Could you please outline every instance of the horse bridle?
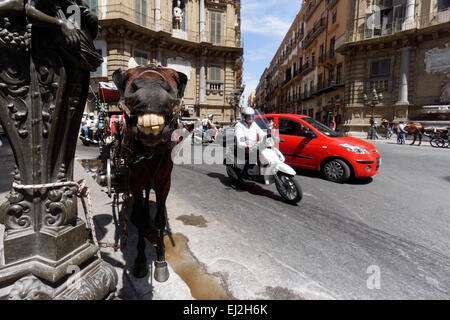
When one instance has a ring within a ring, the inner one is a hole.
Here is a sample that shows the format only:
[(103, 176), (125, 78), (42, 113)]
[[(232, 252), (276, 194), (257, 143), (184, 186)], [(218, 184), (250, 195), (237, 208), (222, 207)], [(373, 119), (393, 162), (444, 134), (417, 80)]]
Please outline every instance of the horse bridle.
[[(124, 148), (127, 149), (130, 154), (131, 158), (129, 160), (132, 164), (136, 164), (144, 160), (149, 160), (153, 158), (155, 149), (159, 147), (160, 145), (165, 144), (171, 139), (172, 133), (175, 131), (172, 127), (166, 134), (160, 142), (151, 148), (153, 152), (148, 152), (142, 155), (132, 156), (133, 150), (123, 145)], [(157, 71), (153, 70), (145, 70), (138, 74), (133, 80), (139, 79), (141, 76), (147, 73), (152, 73), (157, 75), (162, 78), (162, 80), (168, 82), (167, 78), (161, 73)], [(124, 102), (125, 101), (119, 101), (120, 106), (124, 111), (130, 118), (131, 112)], [(130, 140), (134, 140), (134, 137), (133, 138)], [(134, 135), (132, 132), (132, 137)]]
[(161, 77), (164, 81), (168, 82), (166, 78), (165, 79), (164, 75), (159, 72), (158, 72), (154, 70), (146, 70), (142, 72), (137, 75), (133, 80), (133, 81), (140, 78), (143, 74), (148, 73), (152, 73), (156, 74)]

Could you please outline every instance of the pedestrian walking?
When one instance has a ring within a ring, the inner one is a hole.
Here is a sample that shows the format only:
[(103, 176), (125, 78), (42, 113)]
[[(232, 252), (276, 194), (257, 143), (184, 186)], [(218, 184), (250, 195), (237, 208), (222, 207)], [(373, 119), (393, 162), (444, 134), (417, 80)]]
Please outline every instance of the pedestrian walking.
[(405, 130), (404, 132), (405, 125), (403, 121), (400, 121), (400, 122), (397, 128), (397, 144), (404, 144), (406, 143), (405, 138)]
[(378, 131), (377, 121), (375, 121), (373, 125), (373, 129), (374, 131), (375, 137), (378, 141), (379, 138)]
[(385, 137), (386, 139), (390, 139), (392, 136), (392, 128), (390, 124), (388, 123), (386, 128)]
[(331, 128), (336, 131), (336, 123), (334, 119), (331, 124)]

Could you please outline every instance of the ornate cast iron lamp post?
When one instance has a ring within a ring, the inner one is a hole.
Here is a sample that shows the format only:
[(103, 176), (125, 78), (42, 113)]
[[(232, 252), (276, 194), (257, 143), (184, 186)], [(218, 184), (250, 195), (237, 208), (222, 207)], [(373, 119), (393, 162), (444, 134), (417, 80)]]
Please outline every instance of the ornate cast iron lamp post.
[(364, 98), (364, 104), (367, 106), (371, 106), (372, 110), (371, 109), (370, 128), (368, 134), (368, 138), (373, 140), (375, 138), (375, 134), (374, 123), (375, 123), (374, 116), (374, 109), (377, 104), (381, 103), (383, 96), (381, 92), (377, 93), (376, 89), (374, 88), (372, 92), (372, 99), (369, 101), (368, 95), (364, 93), (363, 100)]
[[(92, 40), (97, 36), (98, 20), (87, 8), (70, 1), (28, 1), (24, 7), (22, 0), (5, 0), (0, 3), (0, 119), (9, 138), (14, 153), (16, 165), (13, 187), (6, 202), (0, 206), (0, 222), (6, 227), (3, 240), (4, 256), (0, 261), (0, 299), (103, 299), (113, 291), (117, 283), (117, 275), (114, 269), (95, 255), (99, 249), (87, 240), (85, 223), (77, 217), (77, 186), (63, 183), (73, 181), (73, 164), (79, 127), (88, 92), (90, 71), (95, 71), (101, 62), (101, 57), (96, 53)], [(75, 12), (78, 16), (80, 24), (72, 24), (68, 18)], [(71, 272), (76, 272), (74, 281), (66, 282)], [(57, 182), (60, 186), (47, 186)], [(35, 185), (47, 185), (38, 189)]]
[(244, 85), (237, 89), (236, 88), (233, 95), (226, 96), (226, 102), (231, 105), (234, 111), (234, 119), (232, 119), (232, 121), (236, 121), (237, 117), (237, 109), (239, 106), (240, 99), (244, 90), (245, 90), (245, 85)]

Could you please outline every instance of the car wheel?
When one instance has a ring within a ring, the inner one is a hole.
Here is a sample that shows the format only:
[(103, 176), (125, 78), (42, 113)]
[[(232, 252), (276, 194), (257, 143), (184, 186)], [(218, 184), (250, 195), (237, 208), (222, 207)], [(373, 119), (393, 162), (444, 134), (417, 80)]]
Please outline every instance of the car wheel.
[(342, 183), (347, 181), (350, 178), (351, 172), (350, 168), (346, 162), (340, 159), (333, 159), (328, 161), (323, 165), (322, 169), (322, 173), (326, 179), (331, 181), (336, 182)]

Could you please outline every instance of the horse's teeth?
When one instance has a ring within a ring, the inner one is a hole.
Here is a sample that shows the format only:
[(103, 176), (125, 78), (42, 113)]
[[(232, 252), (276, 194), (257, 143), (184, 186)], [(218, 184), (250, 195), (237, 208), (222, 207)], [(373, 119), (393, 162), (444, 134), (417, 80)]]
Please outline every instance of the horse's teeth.
[(164, 124), (164, 118), (162, 115), (154, 114), (144, 114), (138, 116), (138, 125), (144, 127), (151, 127), (160, 126)]

